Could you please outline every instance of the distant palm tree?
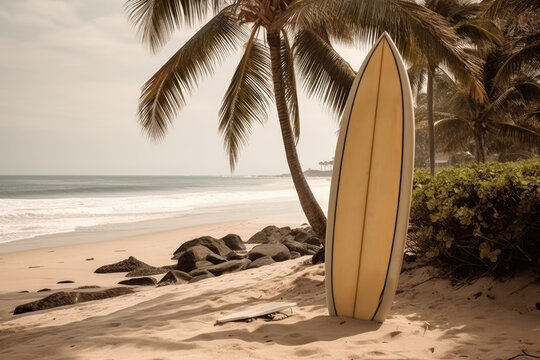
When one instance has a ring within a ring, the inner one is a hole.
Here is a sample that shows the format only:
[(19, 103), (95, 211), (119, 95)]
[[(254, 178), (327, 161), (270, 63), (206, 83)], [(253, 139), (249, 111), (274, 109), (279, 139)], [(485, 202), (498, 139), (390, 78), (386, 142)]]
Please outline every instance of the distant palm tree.
[(540, 148), (540, 127), (537, 121), (528, 121), (536, 115), (540, 105), (540, 17), (538, 13), (540, 2), (518, 0), (504, 2), (498, 0), (491, 2), (485, 13), (489, 18), (495, 18), (502, 31), (504, 41), (502, 45), (483, 51), (477, 50), (478, 56), (484, 59), (483, 84), (489, 100), (481, 104), (470, 97), (466, 89), (459, 87), (450, 79), (444, 77), (439, 79), (443, 87), (448, 88), (450, 93), (442, 103), (442, 110), (448, 113), (436, 123), (440, 135), (459, 134), (459, 136), (450, 136), (445, 143), (446, 149), (463, 147), (468, 140), (474, 140), (477, 161), (486, 162), (488, 150), (487, 146), (488, 140), (493, 144), (498, 143), (500, 147), (512, 145), (526, 146), (530, 149)]
[(152, 138), (159, 139), (165, 135), (169, 125), (185, 105), (187, 99), (202, 77), (212, 74), (215, 68), (243, 44), (244, 51), (224, 97), (219, 114), (219, 130), (222, 134), (232, 170), (237, 163), (239, 150), (246, 143), (254, 123), (265, 123), (273, 96), (276, 105), (288, 166), (303, 210), (314, 231), (324, 239), (326, 226), (326, 218), (311, 191), (305, 178), (297, 155), (296, 146), (300, 133), (299, 112), (295, 73), (289, 33), (294, 33), (300, 24), (299, 15), (306, 22), (312, 17), (313, 12), (305, 11), (309, 1), (299, 0), (127, 0), (125, 7), (130, 21), (137, 29), (143, 42), (149, 45), (152, 51), (158, 51), (177, 28), (186, 25), (190, 26), (210, 15), (214, 16), (182, 46), (161, 69), (156, 72), (144, 85), (139, 103), (139, 120), (142, 126)]
[[(500, 44), (500, 32), (493, 22), (481, 17), (486, 8), (486, 2), (481, 3), (464, 0), (427, 0), (424, 6), (445, 18), (445, 19), (452, 28), (462, 39), (457, 45), (466, 48), (475, 48), (481, 51), (486, 51), (492, 46)], [(417, 89), (421, 88), (424, 84), (425, 79), (427, 82), (427, 97), (426, 108), (429, 142), (429, 162), (431, 174), (434, 174), (435, 166), (435, 142), (434, 119), (434, 83), (435, 73), (441, 64), (435, 59), (422, 55), (421, 62), (412, 67), (415, 72), (413, 75)], [(457, 80), (470, 86), (470, 79), (457, 76)], [(485, 98), (485, 96), (479, 99), (476, 93), (477, 101)], [(467, 54), (471, 55), (470, 50)], [(475, 90), (478, 92), (478, 86)]]
[(437, 119), (435, 126), (437, 137), (445, 151), (466, 151), (470, 142), (474, 143), (476, 161), (485, 162), (487, 158), (487, 141), (497, 141), (505, 146), (517, 144), (531, 148), (540, 148), (540, 127), (528, 126), (519, 122), (519, 120), (528, 117), (529, 108), (540, 105), (540, 87), (539, 78), (522, 73), (511, 81), (502, 84), (497, 82), (493, 83), (495, 87), (488, 89), (491, 95), (488, 102), (480, 104), (471, 99), (468, 92), (459, 86), (444, 73), (438, 72), (435, 77), (435, 82), (441, 96), (436, 101), (440, 111), (435, 113)]

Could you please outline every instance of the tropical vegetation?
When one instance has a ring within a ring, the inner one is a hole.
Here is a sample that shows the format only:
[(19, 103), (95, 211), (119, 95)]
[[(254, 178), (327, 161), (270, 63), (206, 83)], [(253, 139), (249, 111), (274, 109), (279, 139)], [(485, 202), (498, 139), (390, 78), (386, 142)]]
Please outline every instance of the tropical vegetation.
[(410, 220), (411, 226), (409, 248), (456, 277), (507, 274), (525, 268), (540, 268), (540, 174), (540, 160), (535, 159), (517, 162), (497, 163), (470, 163), (466, 165), (442, 169), (432, 176), (425, 169), (417, 169), (415, 173)]

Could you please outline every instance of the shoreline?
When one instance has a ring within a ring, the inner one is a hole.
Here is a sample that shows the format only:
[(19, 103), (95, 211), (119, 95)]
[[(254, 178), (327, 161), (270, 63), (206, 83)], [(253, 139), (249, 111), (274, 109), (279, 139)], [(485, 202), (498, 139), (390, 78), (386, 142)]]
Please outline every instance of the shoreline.
[(0, 255), (22, 251), (97, 242), (108, 241), (130, 236), (145, 235), (167, 231), (177, 230), (188, 227), (199, 226), (216, 223), (238, 221), (248, 221), (263, 224), (307, 223), (297, 200), (289, 201), (269, 202), (263, 202), (254, 206), (254, 204), (240, 204), (211, 207), (200, 211), (187, 214), (173, 215), (167, 217), (131, 222), (92, 226), (78, 228), (74, 231), (43, 235), (13, 241), (0, 244)]

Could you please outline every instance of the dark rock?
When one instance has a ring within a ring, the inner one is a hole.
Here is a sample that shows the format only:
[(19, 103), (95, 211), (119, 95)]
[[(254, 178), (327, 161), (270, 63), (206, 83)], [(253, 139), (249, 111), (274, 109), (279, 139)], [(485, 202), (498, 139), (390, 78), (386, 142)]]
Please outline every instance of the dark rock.
[(14, 311), (14, 315), (35, 311), (43, 310), (57, 307), (67, 305), (109, 298), (132, 293), (133, 289), (119, 287), (102, 291), (92, 292), (58, 292), (36, 301), (17, 306)]
[(404, 254), (403, 261), (408, 263), (415, 262), (417, 258), (417, 255), (415, 253), (408, 251), (407, 250)]
[(23, 291), (18, 292), (20, 293), (29, 293), (29, 291), (25, 290)]
[(291, 231), (290, 227), (279, 228), (271, 224), (255, 234), (249, 239), (247, 243), (252, 244), (256, 243), (263, 244), (275, 244), (279, 243), (282, 238), (290, 233)]
[(159, 268), (151, 266), (144, 266), (139, 268), (138, 268), (126, 274), (126, 277), (137, 277), (155, 275), (166, 273), (168, 270), (164, 268)]
[(258, 268), (262, 266), (269, 265), (275, 263), (275, 261), (269, 256), (264, 256), (259, 258), (258, 258), (252, 262), (248, 265), (247, 269)]
[(246, 247), (240, 236), (235, 234), (229, 234), (222, 238), (222, 239), (227, 246), (232, 250), (244, 250), (247, 248)]
[(315, 236), (312, 236), (310, 237), (304, 241), (307, 245), (308, 244), (319, 247), (323, 244), (322, 243), (319, 237)]
[(222, 256), (226, 256), (231, 250), (225, 243), (223, 239), (216, 239), (212, 237), (208, 236), (205, 236), (185, 242), (174, 252), (172, 259), (179, 259), (182, 253), (193, 247), (198, 245), (203, 246), (215, 253)]
[(306, 245), (297, 241), (289, 239), (286, 240), (281, 243), (286, 246), (290, 251), (294, 251), (300, 253), (301, 255), (305, 255), (308, 253), (308, 249)]
[(325, 261), (325, 248), (323, 247), (324, 248), (320, 248), (317, 253), (313, 255), (312, 260), (312, 264), (317, 264), (326, 262)]
[(156, 284), (156, 279), (152, 277), (141, 277), (137, 278), (134, 278), (121, 281), (117, 284), (125, 285), (136, 286), (155, 286)]
[(68, 280), (65, 280), (57, 282), (57, 284), (63, 284), (74, 283), (74, 281)]
[(44, 288), (37, 291), (38, 292), (45, 292), (50, 291), (52, 290), (48, 288)]
[(285, 245), (281, 244), (262, 244), (254, 247), (248, 254), (248, 258), (253, 261), (261, 257), (266, 256), (270, 256), (275, 261), (282, 261), (290, 259), (291, 255), (289, 249)]
[(211, 254), (207, 255), (206, 260), (207, 261), (213, 264), (218, 264), (226, 262), (227, 260), (226, 258), (216, 254)]
[(188, 272), (195, 268), (198, 261), (205, 260), (208, 255), (212, 253), (212, 251), (206, 247), (201, 245), (195, 245), (186, 251), (182, 252), (178, 259), (177, 269), (181, 271)]
[(537, 302), (536, 305), (536, 309), (539, 310), (540, 310), (540, 302)]
[(195, 277), (203, 275), (209, 274), (213, 276), (214, 275), (207, 270), (205, 269), (194, 269), (196, 270), (192, 270), (189, 274), (190, 276)]
[(306, 243), (305, 244), (308, 250), (312, 251), (312, 255), (313, 254), (317, 253), (320, 249), (322, 247), (314, 245), (313, 245)]
[(219, 276), (226, 273), (230, 273), (246, 269), (251, 262), (250, 260), (246, 259), (240, 260), (234, 260), (223, 263), (206, 268), (204, 269), (210, 272), (215, 276)]
[(94, 271), (97, 273), (110, 273), (125, 272), (129, 272), (142, 267), (149, 267), (151, 266), (131, 256), (129, 258), (116, 263), (102, 266)]
[(291, 251), (291, 259), (295, 259), (301, 257), (301, 254), (295, 251)]
[(181, 284), (188, 283), (192, 278), (193, 277), (189, 274), (181, 271), (175, 270), (171, 270), (158, 282), (158, 286), (161, 286), (173, 284)]
[(201, 269), (206, 268), (210, 266), (213, 266), (214, 264), (210, 262), (205, 260), (201, 260), (196, 262), (195, 267), (197, 269)]
[(229, 260), (240, 260), (245, 258), (245, 255), (240, 254), (236, 252), (233, 251), (228, 254), (227, 253), (226, 259)]
[(306, 231), (305, 231), (302, 229), (293, 229), (290, 234), (294, 236), (294, 240), (300, 242), (304, 242), (312, 236), (311, 234)]
[(85, 286), (81, 286), (76, 288), (76, 290), (91, 289), (101, 288), (99, 287), (101, 286), (93, 285), (87, 285)]
[(207, 274), (203, 274), (193, 277), (189, 282), (189, 283), (193, 283), (206, 279), (215, 277), (214, 275), (208, 272)]
[(88, 261), (92, 261), (95, 259), (93, 258), (88, 258), (84, 260)]

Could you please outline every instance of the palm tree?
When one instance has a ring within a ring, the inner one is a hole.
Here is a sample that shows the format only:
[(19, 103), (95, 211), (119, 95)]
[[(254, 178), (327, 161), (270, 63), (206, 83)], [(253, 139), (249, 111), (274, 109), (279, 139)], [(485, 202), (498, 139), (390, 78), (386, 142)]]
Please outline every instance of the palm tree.
[(243, 44), (244, 51), (224, 97), (219, 114), (219, 130), (222, 134), (232, 171), (236, 165), (240, 148), (245, 145), (253, 125), (265, 122), (273, 96), (276, 106), (288, 165), (302, 208), (312, 228), (323, 239), (325, 235), (326, 218), (313, 195), (303, 174), (296, 149), (300, 131), (296, 80), (289, 34), (295, 30), (295, 15), (303, 10), (305, 1), (295, 0), (160, 0), (127, 0), (125, 7), (130, 22), (136, 27), (141, 39), (153, 51), (159, 50), (177, 28), (186, 25), (190, 26), (212, 14), (211, 19), (198, 31), (144, 84), (139, 105), (139, 122), (151, 138), (158, 139), (165, 135), (169, 125), (186, 103), (186, 98), (194, 89), (201, 78), (212, 74), (216, 66)]
[[(486, 96), (481, 80), (481, 61), (467, 50), (463, 39), (488, 40), (493, 41), (497, 36), (485, 29), (480, 21), (475, 21), (473, 17), (480, 11), (481, 6), (465, 3), (461, 0), (451, 0), (445, 9), (442, 3), (432, 0), (427, 2), (433, 9), (420, 5), (413, 1), (382, 0), (374, 1), (340, 0), (342, 1), (327, 1), (326, 6), (341, 19), (336, 27), (330, 24), (326, 26), (304, 27), (297, 33), (294, 46), (305, 87), (310, 94), (320, 97), (338, 114), (343, 110), (355, 73), (345, 61), (331, 48), (331, 39), (352, 43), (375, 40), (382, 31), (387, 31), (392, 37), (406, 60), (413, 65), (410, 72), (411, 85), (416, 94), (422, 87), (427, 74), (430, 100), (427, 104), (431, 104), (429, 113), (433, 114), (433, 72), (440, 67), (445, 68), (454, 77), (467, 85), (475, 99), (481, 102)], [(432, 173), (434, 170), (434, 142), (433, 121), (432, 117), (430, 123), (431, 137), (430, 162)]]
[(497, 87), (488, 89), (491, 94), (488, 102), (480, 104), (471, 99), (467, 91), (462, 88), (442, 72), (437, 72), (435, 78), (435, 83), (441, 95), (436, 100), (441, 111), (435, 113), (437, 120), (435, 124), (437, 138), (444, 150), (448, 152), (457, 150), (464, 151), (469, 149), (469, 144), (473, 143), (477, 162), (485, 162), (487, 158), (487, 144), (499, 143), (499, 146), (506, 147), (516, 144), (530, 148), (540, 147), (540, 130), (538, 126), (530, 126), (518, 120), (528, 117), (529, 108), (540, 105), (540, 85), (538, 76), (535, 78), (526, 73), (505, 84), (493, 83)]
[[(484, 3), (471, 2), (467, 0), (427, 0), (424, 6), (445, 18), (456, 33), (462, 39), (458, 44), (463, 47), (468, 48), (474, 47), (480, 51), (487, 51), (489, 47), (500, 43), (500, 35), (496, 26), (490, 21), (481, 17), (486, 6)], [(420, 64), (416, 64), (412, 67), (417, 88), (422, 87), (424, 78), (427, 80), (427, 104), (426, 102), (427, 125), (429, 137), (429, 160), (431, 174), (434, 174), (435, 164), (434, 97), (434, 83), (435, 73), (441, 64), (434, 59), (426, 56), (422, 56)], [(469, 79), (458, 78), (459, 81), (471, 82)], [(471, 55), (470, 50), (467, 54)]]
[[(540, 147), (540, 126), (532, 120), (540, 106), (540, 72), (538, 68), (540, 61), (540, 17), (536, 14), (540, 6), (540, 2), (529, 2), (518, 0), (505, 3), (497, 0), (492, 2), (485, 12), (488, 17), (500, 16), (494, 19), (500, 27), (505, 41), (500, 45), (483, 52), (477, 49), (478, 56), (484, 59), (483, 85), (488, 97), (487, 102), (480, 104), (470, 97), (464, 89), (457, 86), (450, 79), (440, 78), (443, 87), (447, 87), (455, 95), (446, 97), (443, 106), (449, 116), (444, 116), (437, 124), (439, 134), (463, 134), (459, 138), (451, 137), (445, 144), (447, 149), (463, 146), (470, 139), (474, 140), (476, 157), (477, 161), (485, 162), (487, 158), (487, 144), (509, 147), (519, 145), (534, 149)], [(519, 15), (513, 14), (508, 17), (508, 10), (521, 10)]]

